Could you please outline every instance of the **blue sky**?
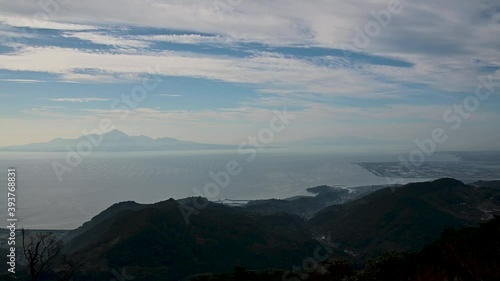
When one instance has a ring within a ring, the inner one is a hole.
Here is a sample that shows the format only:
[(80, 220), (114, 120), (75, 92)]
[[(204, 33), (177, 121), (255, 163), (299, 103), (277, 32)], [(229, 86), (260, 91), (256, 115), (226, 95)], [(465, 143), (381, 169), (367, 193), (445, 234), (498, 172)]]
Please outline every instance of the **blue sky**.
[[(451, 128), (443, 119), (444, 112), (474, 95), (480, 77), (489, 77), (496, 85), (500, 77), (500, 5), (495, 1), (397, 1), (301, 1), (295, 0), (255, 1), (121, 0), (99, 1), (54, 0), (50, 1), (3, 1), (0, 6), (0, 146), (45, 141), (58, 137), (78, 137), (83, 131), (95, 129), (102, 118), (112, 118), (116, 127), (127, 133), (211, 143), (238, 144), (267, 125), (274, 109), (286, 108), (298, 117), (275, 140), (287, 141), (313, 137), (341, 137), (352, 136), (402, 142), (410, 145), (417, 139), (427, 138), (435, 127)], [(450, 131), (450, 139), (442, 149), (499, 149), (499, 85), (489, 98), (480, 101), (479, 106), (459, 129)], [(111, 103), (131, 92), (152, 74), (160, 81), (125, 119), (119, 119)]]

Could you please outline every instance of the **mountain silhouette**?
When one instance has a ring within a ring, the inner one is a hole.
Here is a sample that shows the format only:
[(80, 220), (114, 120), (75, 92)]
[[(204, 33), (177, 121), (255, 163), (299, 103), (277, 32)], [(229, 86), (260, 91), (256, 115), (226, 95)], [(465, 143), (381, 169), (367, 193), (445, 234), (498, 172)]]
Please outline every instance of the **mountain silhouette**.
[(91, 146), (92, 151), (160, 151), (183, 150), (200, 150), (223, 149), (232, 149), (236, 147), (228, 145), (198, 143), (187, 141), (183, 141), (173, 138), (164, 137), (155, 139), (144, 135), (136, 136), (131, 136), (116, 129), (103, 134), (90, 134), (82, 136), (76, 139), (69, 139), (57, 138), (45, 143), (37, 143), (15, 146), (1, 147), (0, 151), (23, 151), (46, 152), (65, 152), (69, 149), (77, 149), (79, 145)]

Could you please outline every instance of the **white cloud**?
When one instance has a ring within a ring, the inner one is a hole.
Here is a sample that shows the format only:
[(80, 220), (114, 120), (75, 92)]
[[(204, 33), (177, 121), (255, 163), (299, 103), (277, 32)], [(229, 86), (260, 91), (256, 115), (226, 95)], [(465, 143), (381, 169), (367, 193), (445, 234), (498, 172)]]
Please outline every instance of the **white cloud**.
[[(213, 1), (204, 2), (185, 0), (164, 1), (160, 0), (110, 0), (103, 4), (96, 0), (90, 0), (85, 2), (73, 1), (63, 5), (64, 13), (54, 13), (48, 26), (62, 30), (89, 30), (93, 32), (67, 32), (66, 35), (101, 44), (136, 49), (155, 41), (162, 41), (191, 44), (208, 43), (224, 44), (236, 42), (257, 42), (265, 45), (320, 46), (332, 48), (342, 48), (352, 43), (358, 28), (364, 31), (368, 23), (375, 21), (373, 14), (386, 9), (389, 1), (361, 0), (346, 1), (314, 0), (305, 2), (300, 0), (246, 1), (228, 9), (216, 10)], [(473, 59), (486, 61), (494, 65), (500, 65), (498, 52), (500, 35), (498, 6), (491, 0), (463, 1), (458, 5), (453, 0), (413, 2), (402, 0), (403, 12), (391, 15), (391, 20), (386, 28), (381, 29), (380, 34), (371, 38), (367, 47), (361, 50), (366, 54), (388, 56), (415, 64), (414, 68), (360, 66), (367, 73), (363, 75), (351, 70), (333, 72), (329, 83), (321, 76), (319, 80), (301, 79), (297, 81), (310, 83), (308, 87), (289, 85), (299, 92), (318, 91), (325, 94), (330, 91), (363, 92), (367, 96), (370, 88), (386, 93), (397, 89), (387, 87), (389, 83), (423, 83), (439, 90), (454, 92), (472, 88), (478, 73), (478, 67), (470, 63)], [(288, 80), (282, 76), (286, 71), (272, 72), (272, 63), (279, 63), (275, 57), (274, 62), (267, 55), (268, 65), (264, 66), (263, 56), (253, 59), (253, 62), (262, 61), (257, 65), (251, 66), (247, 61), (235, 60), (227, 64), (220, 60), (178, 57), (172, 62), (172, 54), (163, 54), (170, 58), (162, 60), (178, 67), (180, 71), (169, 71), (168, 75), (191, 76), (235, 82), (266, 83), (272, 77), (276, 77), (276, 82), (294, 82), (293, 70), (287, 73)], [(26, 26), (37, 27), (28, 18), (42, 9), (36, 2), (9, 1), (3, 4), (0, 20), (12, 26)], [(186, 34), (148, 35), (131, 37), (119, 36), (95, 31), (95, 25), (104, 29), (111, 24), (128, 25), (184, 30)], [(144, 60), (134, 57), (133, 61), (143, 66), (152, 54), (143, 53)], [(257, 77), (259, 67), (264, 67), (262, 74), (268, 75), (268, 80)], [(255, 67), (254, 72), (240, 71), (247, 67)], [(81, 75), (80, 79), (67, 80), (73, 82), (89, 80)], [(387, 83), (375, 82), (376, 78), (383, 78)], [(287, 87), (277, 87), (277, 91), (288, 91)], [(66, 75), (72, 75), (71, 70), (61, 70)], [(95, 65), (106, 73), (108, 68)], [(313, 73), (318, 74), (320, 67), (315, 67)], [(310, 70), (310, 65), (306, 65), (304, 73)], [(185, 67), (193, 67), (193, 71), (186, 71)], [(213, 70), (221, 74), (209, 74)], [(186, 62), (185, 66), (175, 62)], [(351, 82), (343, 82), (352, 77)], [(216, 34), (203, 35), (193, 33)]]
[[(12, 30), (0, 30), (0, 37), (5, 38), (3, 39), (10, 38), (36, 38), (38, 37), (34, 34), (30, 34), (21, 32), (19, 32)], [(14, 45), (16, 40), (8, 40), (12, 42), (6, 42), (4, 41), (0, 42), (4, 45)]]
[(159, 41), (175, 43), (186, 44), (195, 44), (210, 43), (225, 44), (234, 42), (232, 39), (218, 35), (213, 36), (209, 36), (197, 34), (168, 34), (164, 35), (156, 35), (140, 36), (134, 37), (142, 40), (155, 41)]
[[(239, 144), (251, 134), (257, 132), (262, 128), (268, 126), (273, 114), (272, 109), (265, 109), (249, 106), (194, 111), (186, 110), (161, 110), (157, 108), (139, 108), (131, 112), (126, 119), (120, 121), (122, 110), (100, 109), (85, 109), (78, 115), (40, 110), (31, 113), (48, 118), (52, 116), (57, 119), (39, 121), (61, 124), (63, 119), (67, 124), (80, 123), (85, 119), (86, 125), (78, 128), (91, 128), (98, 125), (101, 118), (110, 118), (118, 128), (125, 128), (133, 134), (144, 134), (156, 137), (175, 137), (181, 139), (215, 143)], [(443, 123), (441, 114), (450, 108), (445, 106), (394, 105), (388, 108), (382, 106), (369, 109), (359, 108), (334, 107), (317, 103), (303, 103), (304, 110), (288, 110), (289, 113), (293, 113), (296, 117), (282, 134), (278, 135), (276, 141), (281, 141), (301, 139), (305, 136), (355, 136), (406, 141), (411, 147), (415, 139), (422, 139), (429, 136), (433, 129), (437, 127), (443, 128), (448, 131), (455, 142), (459, 138), (452, 134), (452, 130)], [(500, 117), (497, 113), (477, 112), (460, 130), (461, 141), (475, 137), (471, 132), (481, 132), (474, 124), (481, 123), (481, 127), (492, 129)], [(74, 126), (62, 126), (60, 131), (54, 136), (68, 135)], [(36, 127), (39, 122), (34, 120), (26, 128)], [(498, 131), (492, 130), (491, 138), (498, 137)], [(391, 120), (399, 122), (386, 122)]]
[[(108, 0), (105, 4), (97, 0), (73, 1), (65, 4), (50, 15), (53, 21), (60, 24), (78, 20), (81, 24), (71, 23), (58, 29), (92, 29), (94, 24), (100, 25), (119, 24), (165, 28), (220, 35), (231, 40), (255, 41), (270, 44), (302, 44), (339, 47), (351, 42), (356, 34), (355, 28), (365, 29), (367, 23), (374, 20), (373, 14), (386, 9), (390, 1), (370, 0), (313, 0), (305, 2), (300, 0), (284, 0), (268, 1), (264, 0), (242, 1), (233, 7), (230, 2), (222, 1), (230, 8), (218, 10), (213, 1), (175, 0), (168, 1), (160, 0)], [(403, 12), (392, 15), (389, 25), (371, 40), (369, 47), (363, 51), (382, 53), (395, 52), (414, 53), (417, 47), (427, 53), (443, 52), (443, 47), (449, 49), (447, 54), (453, 54), (463, 51), (471, 54), (480, 48), (488, 49), (492, 55), (498, 46), (498, 23), (499, 13), (494, 0), (461, 1), (458, 5), (454, 0), (412, 2), (408, 0), (401, 0)], [(8, 1), (2, 4), (2, 12), (8, 23), (15, 26), (33, 26), (18, 19), (29, 18), (34, 14), (43, 11), (38, 2)], [(192, 42), (197, 40), (210, 39), (187, 34), (178, 36), (164, 36), (165, 40)], [(63, 8), (65, 13), (59, 12)], [(491, 14), (488, 18), (484, 14)]]
[(179, 94), (157, 94), (154, 96), (169, 97), (183, 97), (183, 95)]
[[(158, 66), (160, 75), (202, 78), (239, 83), (253, 83), (265, 96), (260, 100), (243, 103), (238, 108), (218, 109), (195, 112), (185, 110), (169, 111), (156, 108), (142, 108), (134, 111), (129, 120), (116, 122), (136, 132), (152, 135), (167, 131), (174, 137), (211, 142), (237, 143), (264, 123), (270, 107), (286, 104), (306, 109), (299, 112), (297, 121), (282, 137), (292, 139), (307, 135), (323, 135), (326, 130), (339, 135), (355, 135), (409, 140), (426, 135), (442, 121), (442, 113), (449, 108), (439, 105), (354, 106), (334, 107), (320, 102), (331, 97), (394, 98), (405, 89), (405, 84), (430, 86), (426, 91), (470, 92), (474, 90), (482, 66), (500, 66), (500, 37), (498, 1), (488, 0), (460, 1), (449, 0), (435, 1), (426, 0), (415, 2), (403, 0), (404, 12), (391, 16), (391, 22), (361, 50), (367, 56), (388, 57), (409, 62), (415, 66), (406, 68), (362, 62), (353, 69), (346, 58), (327, 57), (317, 61), (292, 56), (258, 52), (246, 58), (170, 51), (153, 52), (141, 49), (159, 41), (186, 44), (219, 44), (226, 47), (243, 42), (256, 42), (266, 46), (317, 46), (329, 48), (345, 48), (346, 44), (352, 44), (356, 28), (365, 29), (366, 24), (374, 20), (372, 14), (386, 8), (389, 1), (363, 0), (342, 1), (338, 0), (252, 0), (223, 11), (214, 9), (214, 1), (174, 0), (107, 0), (69, 1), (50, 18), (50, 22), (36, 23), (31, 16), (40, 11), (39, 1), (3, 1), (0, 22), (9, 27), (49, 28), (64, 31), (68, 37), (116, 47), (111, 52), (57, 47), (40, 47), (17, 45), (14, 53), (0, 54), (0, 69), (12, 71), (31, 71), (57, 74), (59, 81), (85, 83), (111, 83), (136, 80), (149, 69)], [(74, 132), (76, 118), (42, 108), (34, 108), (30, 114), (48, 114), (54, 117), (49, 126), (38, 120), (11, 122), (19, 128), (50, 128), (53, 135)], [(118, 35), (111, 30), (113, 25), (180, 30), (183, 34), (172, 34), (133, 36)], [(464, 127), (463, 134), (471, 138), (471, 145), (476, 144), (472, 138), (485, 132), (498, 135), (497, 126), (468, 129)], [(471, 126), (482, 124), (477, 120), (498, 120), (498, 113), (478, 112), (469, 119)], [(80, 114), (93, 120), (116, 112), (89, 108)], [(11, 29), (1, 29), (0, 34), (9, 37), (20, 36)], [(405, 118), (419, 121), (406, 124)], [(500, 77), (498, 70), (494, 77)]]
[[(297, 92), (310, 92), (328, 95), (377, 97), (376, 92), (392, 91), (395, 86), (377, 81), (369, 75), (343, 68), (332, 68), (315, 64), (311, 61), (274, 54), (264, 53), (245, 58), (238, 58), (214, 56), (202, 56), (190, 53), (166, 51), (158, 52), (144, 52), (139, 54), (94, 52), (76, 49), (53, 47), (27, 47), (16, 54), (0, 54), (0, 68), (16, 71), (34, 71), (58, 74), (65, 80), (72, 81), (77, 81), (82, 70), (108, 75), (134, 75), (147, 73), (149, 69), (159, 68), (157, 74), (171, 76), (180, 76), (211, 79), (239, 83), (253, 83), (257, 84), (270, 83), (278, 87), (285, 87), (292, 88)], [(88, 74), (83, 74), (87, 78)]]
[(79, 103), (97, 101), (109, 101), (112, 99), (102, 98), (52, 98), (48, 99), (48, 100), (56, 102), (68, 102)]
[(49, 118), (58, 118), (65, 119), (69, 117), (68, 115), (63, 112), (59, 111), (65, 108), (66, 107), (54, 106), (49, 106), (45, 105), (43, 106), (39, 106), (28, 109), (22, 110), (22, 113), (32, 115), (44, 117)]
[(25, 16), (13, 15), (2, 15), (0, 12), (0, 23), (13, 27), (25, 27), (35, 29), (42, 29), (65, 30), (93, 30), (97, 28), (90, 25), (86, 25), (64, 22), (60, 22), (48, 20), (44, 20), (34, 16), (29, 17)]
[(112, 83), (127, 82), (136, 81), (141, 78), (134, 74), (118, 74), (98, 72), (99, 73), (79, 73), (69, 72), (67, 73), (60, 74), (60, 81), (67, 83)]
[(33, 79), (0, 79), (0, 82), (6, 82), (21, 83), (28, 84), (37, 83), (41, 83), (45, 82), (45, 81)]
[(128, 39), (122, 36), (117, 36), (109, 35), (104, 33), (90, 32), (67, 32), (62, 35), (68, 38), (76, 38), (82, 40), (89, 41), (95, 44), (100, 44), (112, 46), (122, 48), (144, 48), (148, 47), (148, 43), (143, 41)]

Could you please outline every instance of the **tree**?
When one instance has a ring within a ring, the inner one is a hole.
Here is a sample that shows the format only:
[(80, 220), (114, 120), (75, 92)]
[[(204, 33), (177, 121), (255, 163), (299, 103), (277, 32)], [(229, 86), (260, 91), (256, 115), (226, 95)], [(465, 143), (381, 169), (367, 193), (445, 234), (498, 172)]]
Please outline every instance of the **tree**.
[(49, 271), (55, 260), (62, 250), (63, 244), (61, 240), (54, 236), (51, 232), (45, 233), (41, 232), (37, 232), (33, 234), (29, 234), (22, 228), (22, 234), (23, 252), (26, 259), (27, 260), (32, 281), (37, 281), (43, 273)]
[(57, 274), (57, 280), (60, 281), (68, 281), (72, 280), (74, 274), (78, 271), (87, 263), (87, 259), (83, 258), (76, 260), (70, 258), (66, 255), (63, 255), (62, 258), (60, 267), (56, 270), (55, 270)]

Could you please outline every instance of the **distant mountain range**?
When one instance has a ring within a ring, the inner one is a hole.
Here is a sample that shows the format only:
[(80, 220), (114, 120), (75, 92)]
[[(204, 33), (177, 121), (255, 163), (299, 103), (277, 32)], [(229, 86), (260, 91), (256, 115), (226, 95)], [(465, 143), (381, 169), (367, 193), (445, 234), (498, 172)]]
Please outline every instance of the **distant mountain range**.
[[(65, 151), (68, 146), (75, 150), (81, 142), (92, 143), (92, 151), (159, 151), (182, 150), (201, 150), (224, 149), (232, 149), (236, 146), (213, 144), (206, 144), (187, 141), (183, 141), (173, 138), (152, 138), (144, 135), (136, 136), (130, 136), (118, 130), (114, 130), (101, 135), (94, 134), (82, 136), (76, 139), (69, 139), (57, 138), (45, 143), (36, 143), (17, 146), (0, 147), (0, 151), (21, 151), (44, 152), (60, 152)], [(95, 140), (94, 144), (89, 140)]]
[(370, 146), (393, 145), (402, 145), (406, 144), (405, 142), (386, 140), (353, 136), (343, 136), (341, 137), (314, 137), (297, 140), (288, 142), (284, 142), (283, 145), (290, 145), (313, 146)]
[[(0, 147), (0, 151), (46, 152), (65, 152), (68, 146), (74, 149), (83, 142), (87, 142), (90, 140), (99, 140), (97, 145), (93, 143), (92, 147), (92, 151), (124, 151), (128, 152), (133, 151), (160, 151), (183, 150), (204, 150), (227, 149), (237, 149), (235, 145), (210, 144), (187, 141), (183, 141), (173, 138), (164, 137), (162, 138), (152, 138), (144, 135), (136, 136), (131, 136), (119, 130), (114, 130), (100, 135), (94, 134), (84, 135), (75, 139), (56, 138), (48, 142), (36, 143), (12, 146)], [(316, 146), (320, 147), (339, 146), (348, 146), (365, 147), (391, 145), (401, 145), (402, 142), (366, 138), (350, 136), (344, 137), (313, 137), (300, 140), (279, 143), (275, 144), (281, 147), (296, 146)]]

